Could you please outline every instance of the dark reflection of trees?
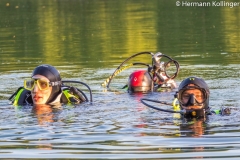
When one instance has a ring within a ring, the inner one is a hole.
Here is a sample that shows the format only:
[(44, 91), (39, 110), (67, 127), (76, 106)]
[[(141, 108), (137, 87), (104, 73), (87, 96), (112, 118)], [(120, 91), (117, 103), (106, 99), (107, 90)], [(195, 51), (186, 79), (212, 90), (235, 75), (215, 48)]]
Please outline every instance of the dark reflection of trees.
[[(239, 15), (240, 10), (238, 8), (220, 7), (177, 7), (175, 1), (157, 0), (146, 1), (142, 0), (128, 0), (114, 1), (110, 0), (104, 1), (100, 0), (86, 1), (68, 1), (38, 0), (34, 1), (28, 0), (2, 0), (0, 8), (1, 12), (0, 17), (0, 29), (1, 33), (0, 42), (1, 53), (0, 58), (3, 61), (16, 61), (16, 57), (20, 60), (44, 61), (45, 63), (58, 64), (65, 62), (85, 62), (94, 67), (100, 67), (96, 61), (106, 61), (106, 63), (101, 63), (101, 66), (109, 66), (108, 60), (113, 60), (117, 61), (121, 55), (124, 58), (141, 51), (160, 51), (171, 56), (178, 56), (179, 61), (187, 60), (188, 63), (217, 63), (221, 62), (238, 63), (239, 49)], [(197, 55), (192, 57), (183, 57), (186, 55)], [(230, 54), (221, 54), (225, 52)]]
[[(236, 27), (239, 26), (239, 14), (240, 10), (236, 7), (235, 8), (223, 7), (171, 7), (171, 10), (167, 11), (163, 9), (166, 6), (171, 6), (172, 1), (159, 1), (157, 13), (159, 18), (157, 20), (157, 27), (159, 32), (158, 43), (158, 48), (161, 48), (162, 52), (170, 53), (171, 54), (180, 56), (188, 55), (201, 55), (199, 56), (187, 57), (182, 60), (187, 59), (189, 63), (206, 63), (215, 64), (221, 62), (225, 63), (228, 61), (232, 63), (239, 62), (230, 57), (239, 55), (232, 55), (232, 53), (239, 53), (239, 48), (238, 46), (240, 38), (239, 31)], [(231, 54), (225, 55), (224, 52), (227, 52)], [(181, 60), (181, 57), (178, 59)]]

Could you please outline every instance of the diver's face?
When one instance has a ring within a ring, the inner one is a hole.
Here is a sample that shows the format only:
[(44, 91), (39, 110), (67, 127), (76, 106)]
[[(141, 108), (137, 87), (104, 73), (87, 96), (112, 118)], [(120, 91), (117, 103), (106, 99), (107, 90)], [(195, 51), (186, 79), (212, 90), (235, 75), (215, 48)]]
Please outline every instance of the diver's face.
[[(39, 88), (39, 87), (36, 82), (32, 90), (31, 91), (32, 99), (34, 104), (46, 104), (47, 101), (50, 96), (52, 91), (52, 87), (50, 86), (43, 90), (44, 89)], [(32, 78), (32, 79), (44, 81), (48, 83), (50, 82), (49, 79), (48, 80), (45, 76), (39, 75), (34, 75)]]
[(183, 105), (186, 104), (187, 104), (189, 100), (194, 98), (196, 102), (197, 101), (198, 103), (202, 103), (205, 100), (204, 95), (202, 91), (198, 89), (189, 89), (185, 90), (182, 94), (181, 99), (182, 105), (183, 103), (182, 107), (185, 109), (202, 109), (203, 107), (203, 105), (200, 105), (196, 103), (195, 104), (191, 104), (190, 106)]

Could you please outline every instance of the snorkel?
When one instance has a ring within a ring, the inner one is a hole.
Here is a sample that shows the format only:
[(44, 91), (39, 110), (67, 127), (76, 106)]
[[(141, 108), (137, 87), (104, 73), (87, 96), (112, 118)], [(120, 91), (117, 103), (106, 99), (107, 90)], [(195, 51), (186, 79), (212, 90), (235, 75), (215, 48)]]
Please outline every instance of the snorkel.
[[(33, 72), (32, 71), (32, 75), (31, 77), (35, 76), (36, 75), (40, 75), (44, 76), (49, 79), (50, 82), (57, 82), (61, 81), (61, 79), (60, 75), (58, 71), (55, 67), (52, 66), (47, 64), (42, 64), (44, 65), (41, 65), (35, 68)], [(59, 94), (61, 94), (61, 84), (53, 86), (52, 87), (52, 91), (47, 101), (46, 100), (46, 104), (48, 104), (52, 102), (56, 99)]]

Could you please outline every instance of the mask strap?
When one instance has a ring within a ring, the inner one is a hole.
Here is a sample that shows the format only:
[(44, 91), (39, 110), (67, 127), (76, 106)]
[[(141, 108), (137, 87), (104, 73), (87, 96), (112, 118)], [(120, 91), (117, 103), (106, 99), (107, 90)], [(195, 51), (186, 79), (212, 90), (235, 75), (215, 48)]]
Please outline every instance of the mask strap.
[(54, 86), (61, 85), (63, 83), (60, 81), (56, 81), (54, 82), (49, 82), (50, 86)]

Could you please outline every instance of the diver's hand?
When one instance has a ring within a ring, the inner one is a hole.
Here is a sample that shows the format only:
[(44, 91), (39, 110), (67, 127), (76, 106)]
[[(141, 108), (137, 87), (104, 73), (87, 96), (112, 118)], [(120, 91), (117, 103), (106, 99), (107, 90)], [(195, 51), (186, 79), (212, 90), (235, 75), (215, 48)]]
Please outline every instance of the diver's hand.
[(223, 116), (226, 115), (230, 115), (231, 113), (231, 109), (230, 108), (226, 108), (222, 107), (221, 110), (220, 114)]
[(84, 96), (77, 90), (78, 89), (74, 87), (70, 87), (70, 93), (74, 95), (79, 98), (80, 102), (85, 102), (86, 100)]

